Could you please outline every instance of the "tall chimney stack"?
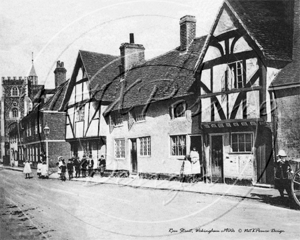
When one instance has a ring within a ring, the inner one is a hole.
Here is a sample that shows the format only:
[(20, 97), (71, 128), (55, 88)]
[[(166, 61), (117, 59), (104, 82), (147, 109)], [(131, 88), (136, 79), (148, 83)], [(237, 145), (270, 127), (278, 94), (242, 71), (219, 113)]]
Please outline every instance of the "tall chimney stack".
[(55, 78), (55, 88), (59, 86), (61, 84), (66, 81), (66, 74), (67, 70), (64, 67), (64, 62), (57, 61), (56, 69), (54, 70)]
[(130, 43), (122, 43), (120, 47), (121, 62), (122, 64), (122, 70), (125, 72), (134, 66), (135, 66), (144, 62), (145, 60), (145, 56), (144, 51), (145, 49), (143, 45), (134, 43), (134, 34), (132, 33), (130, 33)]
[(194, 39), (196, 35), (196, 20), (195, 16), (187, 15), (180, 19), (180, 50), (183, 51), (187, 50), (189, 46), (192, 42)]

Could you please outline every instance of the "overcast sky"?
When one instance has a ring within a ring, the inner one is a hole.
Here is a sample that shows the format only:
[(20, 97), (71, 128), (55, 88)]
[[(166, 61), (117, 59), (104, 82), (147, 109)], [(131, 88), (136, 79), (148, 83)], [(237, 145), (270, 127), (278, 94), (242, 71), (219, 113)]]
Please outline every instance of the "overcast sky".
[(143, 44), (146, 49), (145, 54), (148, 59), (175, 48), (179, 45), (179, 18), (185, 15), (194, 15), (197, 19), (197, 37), (207, 34), (210, 29), (223, 0), (157, 0), (139, 0), (135, 1), (125, 0), (86, 0), (82, 1), (76, 0), (0, 0), (1, 13), (0, 20), (0, 59), (1, 63), (0, 76), (27, 76), (31, 67), (31, 52), (34, 52), (34, 64), (39, 80), (39, 84), (44, 84), (48, 87), (54, 87), (54, 68), (57, 60), (63, 61), (67, 70), (67, 79), (71, 75), (79, 49), (119, 56), (120, 43), (129, 42), (129, 33), (135, 33), (135, 43)]

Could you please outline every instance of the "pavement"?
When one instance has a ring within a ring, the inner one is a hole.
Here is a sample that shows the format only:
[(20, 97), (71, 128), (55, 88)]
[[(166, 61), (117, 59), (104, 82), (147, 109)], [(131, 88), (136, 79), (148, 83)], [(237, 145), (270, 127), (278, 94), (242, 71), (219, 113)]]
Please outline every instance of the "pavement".
[[(280, 195), (277, 190), (273, 188), (260, 187), (254, 186), (240, 186), (232, 184), (218, 183), (206, 183), (202, 182), (192, 183), (183, 183), (178, 181), (158, 180), (152, 180), (139, 178), (135, 177), (136, 178), (102, 177), (97, 173), (93, 177), (77, 178), (72, 178), (71, 182), (72, 181), (77, 181), (89, 183), (102, 184), (109, 184), (114, 185), (127, 186), (137, 188), (144, 188), (161, 190), (178, 191), (189, 192), (203, 194), (226, 196), (243, 198), (250, 199), (261, 200), (267, 197), (276, 197)], [(7, 166), (0, 165), (0, 169), (5, 169), (22, 172), (23, 168), (19, 167), (15, 167)], [(50, 173), (49, 179), (59, 180), (59, 176), (57, 172)], [(36, 177), (36, 171), (37, 170), (33, 169), (33, 176)]]

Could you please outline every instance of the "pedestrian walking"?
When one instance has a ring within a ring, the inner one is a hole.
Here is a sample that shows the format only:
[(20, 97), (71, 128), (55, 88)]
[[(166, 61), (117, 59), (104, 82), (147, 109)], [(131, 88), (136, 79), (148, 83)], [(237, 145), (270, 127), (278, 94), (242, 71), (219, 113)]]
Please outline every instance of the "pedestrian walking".
[(44, 160), (42, 164), (41, 173), (41, 177), (42, 179), (47, 178), (48, 178), (48, 167), (46, 161)]
[(69, 179), (70, 181), (73, 177), (73, 167), (74, 169), (73, 159), (71, 159), (73, 158), (69, 159), (67, 164), (67, 168)]
[(25, 179), (30, 178), (30, 173), (32, 172), (31, 169), (31, 165), (30, 167), (31, 163), (27, 160), (25, 160), (24, 168), (23, 173), (25, 173)]
[(104, 157), (104, 155), (101, 155), (100, 159), (98, 160), (99, 164), (100, 172), (100, 176), (103, 177), (104, 176), (104, 172), (106, 167), (106, 161)]
[(75, 169), (75, 178), (79, 178), (80, 176), (80, 163), (78, 157), (74, 157), (74, 162), (73, 162)]
[(37, 166), (37, 174), (39, 178), (41, 177), (42, 165), (42, 161), (39, 160)]
[(82, 171), (82, 177), (86, 177), (87, 163), (86, 155), (83, 155), (83, 157), (80, 163), (81, 173)]
[(66, 180), (66, 166), (65, 161), (63, 158), (61, 161), (61, 167), (60, 165), (61, 173), (61, 180), (64, 181)]
[(94, 165), (94, 160), (92, 159), (92, 155), (89, 155), (89, 158), (87, 159), (88, 171), (88, 176), (93, 177), (94, 173), (93, 169)]

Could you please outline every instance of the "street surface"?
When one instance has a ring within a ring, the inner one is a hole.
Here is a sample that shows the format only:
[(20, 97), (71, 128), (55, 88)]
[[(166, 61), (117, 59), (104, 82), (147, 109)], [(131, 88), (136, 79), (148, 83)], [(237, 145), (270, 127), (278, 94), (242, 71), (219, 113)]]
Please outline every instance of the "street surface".
[(89, 240), (104, 239), (236, 239), (297, 239), (300, 234), (300, 211), (292, 210), (279, 201), (279, 197), (267, 196), (260, 201), (231, 197), (223, 197), (193, 193), (134, 188), (115, 185), (67, 181), (63, 182), (58, 180), (33, 178), (25, 179), (23, 173), (1, 169), (0, 174), (0, 239), (8, 240), (13, 239), (33, 239), (74, 240), (85, 239)]

